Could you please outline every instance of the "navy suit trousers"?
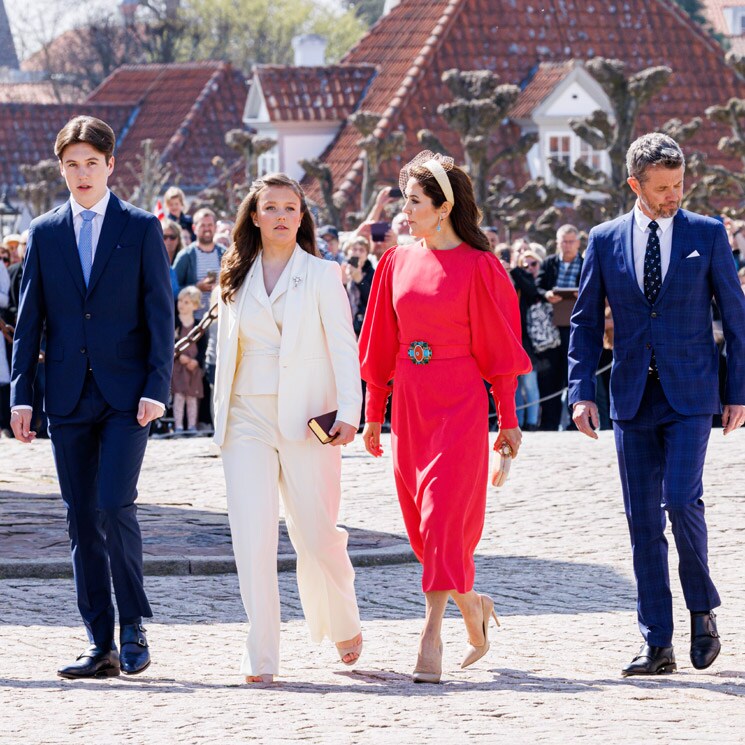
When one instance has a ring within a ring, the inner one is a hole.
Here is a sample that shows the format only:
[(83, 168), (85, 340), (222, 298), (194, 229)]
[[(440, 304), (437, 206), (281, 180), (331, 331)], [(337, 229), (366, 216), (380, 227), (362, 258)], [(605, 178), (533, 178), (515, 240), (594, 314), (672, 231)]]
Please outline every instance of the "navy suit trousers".
[(625, 509), (630, 532), (638, 597), (638, 623), (642, 635), (650, 646), (668, 646), (672, 643), (673, 617), (668, 564), (668, 545), (665, 537), (666, 513), (669, 518), (679, 558), (679, 575), (687, 608), (692, 611), (707, 611), (720, 605), (720, 598), (709, 575), (707, 537), (702, 479), (705, 458), (712, 422), (712, 415), (683, 416), (671, 408), (658, 379), (649, 376), (637, 415), (633, 419), (613, 421)]
[(119, 411), (112, 408), (101, 395), (93, 373), (88, 372), (80, 399), (72, 412), (64, 417), (49, 415), (49, 429), (62, 495), (66, 508), (79, 610), (85, 623), (90, 641), (105, 649), (110, 648), (114, 638), (114, 610), (111, 594), (112, 579), (121, 623), (132, 623), (152, 614), (143, 586), (142, 540), (136, 513), (136, 487), (147, 442), (149, 427), (141, 427), (136, 421), (136, 411)]

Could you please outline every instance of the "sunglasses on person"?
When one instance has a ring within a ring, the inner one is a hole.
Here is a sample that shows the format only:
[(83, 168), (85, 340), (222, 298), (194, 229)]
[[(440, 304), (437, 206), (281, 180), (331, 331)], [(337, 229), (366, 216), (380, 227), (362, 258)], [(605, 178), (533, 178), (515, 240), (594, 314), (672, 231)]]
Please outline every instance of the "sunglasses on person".
[(537, 260), (533, 260), (531, 261), (527, 261), (522, 264), (526, 268), (533, 268), (538, 266), (539, 262)]
[(177, 235), (169, 234), (163, 234), (164, 240), (172, 240), (176, 241), (178, 240), (178, 236)]

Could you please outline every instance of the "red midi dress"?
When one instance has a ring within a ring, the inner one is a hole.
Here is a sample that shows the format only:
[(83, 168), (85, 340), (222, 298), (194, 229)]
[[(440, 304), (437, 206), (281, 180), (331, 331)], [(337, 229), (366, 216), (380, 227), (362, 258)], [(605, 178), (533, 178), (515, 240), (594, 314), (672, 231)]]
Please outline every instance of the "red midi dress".
[(376, 270), (359, 342), (363, 380), (367, 382), (366, 421), (382, 423), (390, 390), (395, 386), (392, 409), (392, 451), (396, 488), (412, 550), (423, 565), (422, 585), (424, 592), (454, 590), (464, 594), (473, 588), (475, 570), (473, 556), (484, 525), (489, 461), (488, 432), (488, 399), (484, 379), (491, 384), (502, 428), (516, 427), (515, 392), (517, 375), (530, 371), (530, 360), (522, 348), (518, 299), (506, 272), (493, 254), (462, 244), (451, 250), (430, 250), (421, 243), (391, 248), (384, 254)]

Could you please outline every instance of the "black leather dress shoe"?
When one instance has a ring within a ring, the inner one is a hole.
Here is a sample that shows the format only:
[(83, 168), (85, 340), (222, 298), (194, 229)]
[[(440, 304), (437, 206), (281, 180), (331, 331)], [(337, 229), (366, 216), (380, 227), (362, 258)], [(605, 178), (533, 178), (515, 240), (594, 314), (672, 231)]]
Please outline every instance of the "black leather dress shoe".
[(644, 643), (639, 653), (621, 672), (624, 677), (635, 675), (652, 675), (676, 672), (677, 666), (675, 660), (673, 646), (665, 647), (650, 646)]
[(720, 653), (721, 645), (716, 624), (716, 617), (713, 611), (701, 613), (691, 613), (691, 641), (690, 656), (693, 667), (700, 670), (708, 668), (715, 660)]
[(120, 665), (119, 656), (116, 650), (103, 650), (95, 645), (91, 645), (70, 665), (60, 668), (56, 673), (61, 677), (70, 679), (118, 676), (120, 672)]
[(126, 674), (136, 674), (145, 670), (151, 662), (145, 630), (140, 623), (122, 625), (120, 629), (120, 654), (121, 670)]

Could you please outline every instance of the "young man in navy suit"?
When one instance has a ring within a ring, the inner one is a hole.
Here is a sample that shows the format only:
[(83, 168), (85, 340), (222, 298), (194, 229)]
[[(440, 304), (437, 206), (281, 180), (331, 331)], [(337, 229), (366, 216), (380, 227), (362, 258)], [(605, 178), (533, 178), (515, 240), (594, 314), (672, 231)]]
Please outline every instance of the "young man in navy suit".
[[(55, 151), (71, 197), (68, 202), (31, 222), (13, 349), (11, 401), (11, 425), (18, 441), (32, 443), (36, 433), (30, 430), (34, 382), (42, 333), (46, 333), (46, 380), (45, 407), (62, 497), (66, 507), (78, 604), (91, 645), (72, 663), (57, 671), (64, 678), (83, 678), (141, 672), (151, 663), (142, 618), (153, 616), (143, 586), (142, 540), (136, 516), (136, 488), (151, 421), (162, 415), (168, 396), (173, 356), (174, 334), (173, 303), (168, 262), (158, 218), (118, 199), (106, 186), (114, 167), (115, 134), (104, 121), (81, 115), (70, 120), (56, 137)], [(114, 640), (115, 611), (111, 596), (112, 579), (120, 621), (119, 653)]]
[[(665, 512), (669, 518), (679, 557), (679, 573), (685, 601), (691, 616), (690, 658), (695, 669), (707, 669), (717, 657), (721, 648), (713, 610), (721, 601), (709, 574), (707, 532), (704, 515), (702, 472), (714, 414), (721, 412), (725, 436), (745, 422), (745, 296), (740, 288), (724, 226), (716, 220), (680, 209), (683, 194), (684, 156), (675, 140), (661, 133), (651, 133), (638, 138), (627, 152), (628, 183), (638, 198), (632, 212), (592, 229), (585, 258), (578, 299), (572, 316), (569, 356), (569, 394), (578, 430), (595, 439), (599, 421), (595, 398), (595, 373), (602, 346), (606, 298), (614, 321), (614, 358), (610, 384), (611, 410), (626, 514), (630, 532), (638, 598), (638, 624), (645, 641), (639, 654), (621, 671), (624, 676), (672, 672), (677, 668), (672, 644), (673, 616), (665, 532)], [(719, 399), (717, 350), (712, 333), (712, 300), (716, 301), (722, 316), (727, 356), (726, 392), (723, 411)]]

